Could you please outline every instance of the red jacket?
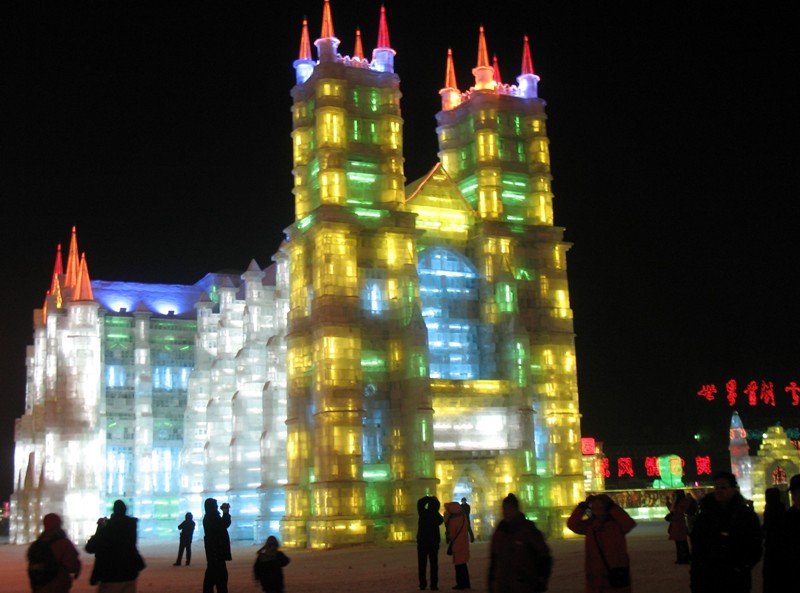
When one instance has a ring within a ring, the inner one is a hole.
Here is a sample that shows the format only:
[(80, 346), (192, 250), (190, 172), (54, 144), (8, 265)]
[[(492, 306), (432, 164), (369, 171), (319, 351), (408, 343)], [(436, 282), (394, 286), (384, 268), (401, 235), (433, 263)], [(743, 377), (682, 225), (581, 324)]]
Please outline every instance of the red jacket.
[(616, 505), (612, 505), (608, 515), (603, 519), (592, 517), (586, 518), (584, 506), (580, 505), (574, 509), (566, 524), (574, 532), (585, 536), (585, 553), (586, 593), (601, 593), (605, 592), (624, 593), (630, 593), (630, 587), (612, 589), (608, 583), (606, 567), (601, 557), (598, 547), (598, 541), (602, 549), (609, 567), (629, 567), (630, 563), (626, 543), (625, 535), (635, 527), (636, 523), (623, 509)]
[(59, 571), (55, 578), (43, 586), (35, 589), (33, 593), (66, 593), (70, 590), (73, 580), (79, 576), (81, 568), (78, 552), (74, 545), (66, 536), (60, 528), (43, 532), (39, 539), (51, 542), (51, 549), (56, 560), (61, 566)]
[(453, 542), (452, 551), (453, 565), (467, 564), (470, 558), (469, 541), (469, 529), (467, 523), (467, 517), (462, 511), (460, 503), (456, 502), (450, 502), (445, 504), (446, 516), (445, 522), (446, 526), (446, 537), (448, 542)]

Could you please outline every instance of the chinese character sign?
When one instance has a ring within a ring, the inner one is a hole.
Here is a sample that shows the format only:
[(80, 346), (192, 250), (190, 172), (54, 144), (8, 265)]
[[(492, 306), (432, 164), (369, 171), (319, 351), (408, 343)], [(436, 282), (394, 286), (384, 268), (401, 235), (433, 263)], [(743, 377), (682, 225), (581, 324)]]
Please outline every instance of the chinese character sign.
[(712, 472), (711, 467), (711, 461), (710, 456), (698, 456), (695, 458), (696, 470), (698, 476), (705, 474), (710, 476)]
[[(767, 381), (762, 379), (760, 387), (757, 381), (751, 379), (742, 390), (743, 394), (747, 397), (747, 405), (756, 406), (760, 402), (765, 405), (774, 407), (777, 403), (773, 381)], [(738, 382), (734, 379), (730, 379), (725, 384), (726, 399), (730, 407), (734, 407), (738, 398)], [(791, 406), (800, 406), (800, 387), (794, 380), (784, 387), (783, 391), (791, 396)], [(716, 385), (712, 384), (703, 384), (696, 394), (708, 401), (714, 401), (718, 392)]]
[(660, 477), (660, 473), (658, 465), (658, 458), (654, 456), (650, 457), (645, 457), (645, 469), (647, 477)]
[(596, 451), (596, 442), (594, 438), (590, 437), (581, 438), (581, 449), (582, 455), (595, 455)]
[(634, 478), (634, 473), (632, 459), (629, 457), (622, 457), (618, 459), (618, 477), (622, 477), (623, 475), (627, 475)]

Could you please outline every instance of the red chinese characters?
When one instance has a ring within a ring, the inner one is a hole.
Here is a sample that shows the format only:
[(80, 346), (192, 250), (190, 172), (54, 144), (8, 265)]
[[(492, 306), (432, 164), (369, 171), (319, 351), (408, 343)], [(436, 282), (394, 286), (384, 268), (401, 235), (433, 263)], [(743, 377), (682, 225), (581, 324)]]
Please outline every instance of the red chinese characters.
[(711, 461), (710, 456), (696, 456), (695, 460), (697, 475), (701, 475), (705, 474), (709, 475), (712, 473), (711, 466)]
[(708, 401), (712, 401), (715, 399), (715, 395), (717, 391), (716, 387), (712, 384), (708, 385), (703, 385), (697, 393), (702, 397), (703, 397)]
[(660, 472), (658, 464), (658, 457), (652, 456), (654, 457), (645, 457), (645, 465), (646, 475), (649, 477), (660, 477)]
[(623, 475), (627, 475), (633, 478), (634, 474), (632, 459), (629, 457), (622, 457), (617, 459), (618, 469), (618, 477), (622, 477)]

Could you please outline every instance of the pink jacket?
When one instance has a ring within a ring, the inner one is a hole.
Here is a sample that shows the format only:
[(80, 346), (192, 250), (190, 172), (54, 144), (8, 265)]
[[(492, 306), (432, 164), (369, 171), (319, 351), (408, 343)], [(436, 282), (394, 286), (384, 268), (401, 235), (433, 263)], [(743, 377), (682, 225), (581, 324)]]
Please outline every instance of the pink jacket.
[(446, 537), (448, 542), (452, 541), (453, 559), (453, 564), (457, 565), (461, 564), (465, 564), (470, 560), (469, 539), (469, 530), (467, 524), (467, 517), (462, 511), (460, 503), (456, 502), (450, 502), (445, 504), (446, 517), (445, 521), (446, 527)]

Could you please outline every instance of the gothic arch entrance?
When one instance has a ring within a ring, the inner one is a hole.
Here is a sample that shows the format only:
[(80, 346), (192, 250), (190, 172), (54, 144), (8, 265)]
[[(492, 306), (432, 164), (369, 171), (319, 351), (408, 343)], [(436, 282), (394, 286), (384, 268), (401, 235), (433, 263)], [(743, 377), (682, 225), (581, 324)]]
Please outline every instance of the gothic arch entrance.
[(457, 463), (454, 473), (457, 477), (452, 490), (452, 500), (460, 502), (462, 498), (466, 498), (471, 508), (471, 524), (476, 540), (489, 540), (497, 520), (496, 511), (493, 507), (494, 494), (492, 484), (487, 477), (484, 468), (473, 462), (468, 463)]

